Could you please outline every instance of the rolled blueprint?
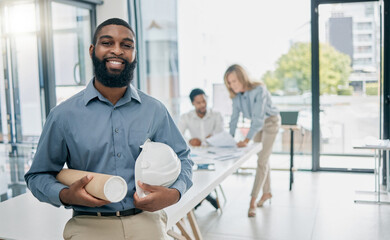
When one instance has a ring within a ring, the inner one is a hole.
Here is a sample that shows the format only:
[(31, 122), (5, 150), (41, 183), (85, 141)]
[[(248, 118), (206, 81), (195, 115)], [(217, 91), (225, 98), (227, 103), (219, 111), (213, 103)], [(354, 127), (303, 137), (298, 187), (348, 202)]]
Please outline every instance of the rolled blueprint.
[(93, 196), (102, 199), (112, 202), (118, 202), (122, 200), (126, 196), (127, 190), (127, 183), (122, 177), (98, 173), (84, 171), (71, 169), (62, 169), (56, 178), (62, 183), (69, 186), (78, 180), (88, 175), (94, 176), (93, 178), (85, 187), (86, 191)]

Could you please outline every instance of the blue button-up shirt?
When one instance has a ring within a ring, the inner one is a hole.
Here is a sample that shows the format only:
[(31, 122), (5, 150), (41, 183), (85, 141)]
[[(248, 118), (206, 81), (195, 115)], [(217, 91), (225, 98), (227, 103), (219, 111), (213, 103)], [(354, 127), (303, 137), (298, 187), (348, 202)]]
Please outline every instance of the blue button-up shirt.
[(245, 138), (252, 139), (255, 134), (263, 128), (264, 122), (266, 118), (271, 116), (278, 115), (280, 111), (273, 104), (271, 99), (271, 95), (264, 85), (259, 85), (254, 89), (237, 94), (232, 100), (233, 104), (233, 108), (230, 123), (230, 133), (233, 137), (235, 133), (240, 112), (243, 112), (243, 117), (251, 120), (251, 125), (248, 134)]
[(30, 169), (25, 176), (28, 188), (40, 201), (47, 202), (57, 207), (62, 205), (58, 194), (66, 186), (56, 180), (56, 176), (66, 163), (68, 168), (120, 176), (125, 179), (128, 185), (128, 191), (126, 196), (121, 202), (113, 203), (100, 207), (93, 208), (81, 206), (71, 206), (76, 210), (80, 211), (109, 212), (124, 210), (134, 208), (133, 195), (135, 191), (134, 168), (136, 160), (141, 151), (140, 147), (148, 138), (155, 142), (161, 142), (170, 146), (176, 153), (181, 161), (181, 172), (178, 178), (171, 188), (176, 188), (182, 196), (192, 185), (192, 162), (189, 157), (189, 148), (164, 105), (157, 100), (136, 89), (130, 85), (121, 99), (114, 105), (98, 92), (91, 81), (84, 90), (52, 109), (47, 119), (39, 141), (36, 153)]

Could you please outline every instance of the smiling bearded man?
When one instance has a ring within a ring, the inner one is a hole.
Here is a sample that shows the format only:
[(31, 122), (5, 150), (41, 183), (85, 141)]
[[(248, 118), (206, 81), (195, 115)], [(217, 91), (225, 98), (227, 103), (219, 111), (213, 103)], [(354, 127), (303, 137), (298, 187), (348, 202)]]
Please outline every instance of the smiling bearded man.
[[(95, 54), (95, 48), (92, 54), (92, 59), (94, 67), (95, 76), (104, 86), (114, 88), (118, 88), (128, 86), (132, 80), (134, 76), (134, 70), (137, 62), (135, 58), (131, 64), (126, 59), (118, 58), (123, 61), (122, 63), (109, 57), (102, 60), (98, 59)], [(119, 73), (110, 73), (106, 67), (106, 63), (111, 60), (113, 63), (111, 64), (124, 64), (125, 66), (121, 72), (117, 71)]]

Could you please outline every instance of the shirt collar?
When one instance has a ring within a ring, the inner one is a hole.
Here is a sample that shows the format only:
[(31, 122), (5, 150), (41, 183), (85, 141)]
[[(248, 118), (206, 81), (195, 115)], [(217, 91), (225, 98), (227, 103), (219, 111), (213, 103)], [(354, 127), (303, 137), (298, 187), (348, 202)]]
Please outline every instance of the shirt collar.
[(129, 87), (127, 92), (126, 90), (125, 96), (130, 94), (128, 93), (130, 92), (131, 98), (135, 99), (136, 100), (140, 103), (141, 103), (141, 99), (138, 93), (138, 92), (134, 86), (130, 84), (130, 90), (129, 92)]
[[(98, 98), (102, 101), (108, 101), (104, 97), (94, 86), (94, 79), (92, 79), (87, 86), (84, 93), (84, 104), (87, 105), (92, 100), (96, 98)], [(118, 102), (116, 105), (122, 105), (126, 103), (131, 101), (131, 99), (134, 99), (140, 103), (141, 103), (141, 100), (139, 95), (135, 87), (130, 84), (130, 87), (128, 87), (124, 95)]]

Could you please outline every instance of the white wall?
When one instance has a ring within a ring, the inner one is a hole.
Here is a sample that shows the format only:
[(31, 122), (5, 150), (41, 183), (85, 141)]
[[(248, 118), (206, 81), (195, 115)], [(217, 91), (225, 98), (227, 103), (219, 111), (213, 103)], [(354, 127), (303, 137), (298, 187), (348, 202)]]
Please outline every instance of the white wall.
[(129, 21), (127, 0), (106, 0), (102, 5), (98, 5), (96, 8), (97, 25), (110, 18), (120, 18), (124, 20)]

